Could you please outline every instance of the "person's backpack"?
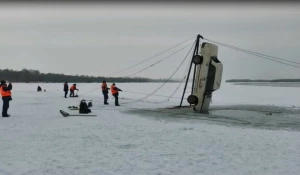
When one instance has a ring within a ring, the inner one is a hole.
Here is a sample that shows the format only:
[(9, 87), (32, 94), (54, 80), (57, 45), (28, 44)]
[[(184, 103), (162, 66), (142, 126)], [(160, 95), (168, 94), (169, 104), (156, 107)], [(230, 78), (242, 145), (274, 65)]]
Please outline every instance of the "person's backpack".
[(88, 102), (88, 107), (92, 107), (93, 106), (92, 102)]

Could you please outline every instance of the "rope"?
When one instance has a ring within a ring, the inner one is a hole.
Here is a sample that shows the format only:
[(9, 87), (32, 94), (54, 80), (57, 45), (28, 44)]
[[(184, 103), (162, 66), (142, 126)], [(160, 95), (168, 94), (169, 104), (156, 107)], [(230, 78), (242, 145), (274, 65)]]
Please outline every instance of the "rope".
[[(137, 94), (148, 95), (149, 95), (151, 94), (143, 93), (136, 92), (130, 91), (122, 91), (124, 92)], [(170, 96), (160, 95), (153, 95), (152, 96), (164, 97), (168, 97)], [(182, 97), (170, 97), (173, 98), (179, 98), (179, 99)]]
[(99, 89), (100, 88), (96, 88), (92, 90), (80, 95), (81, 96), (83, 96), (87, 94), (95, 91)]
[(171, 57), (173, 55), (183, 50), (192, 44), (194, 43), (190, 43), (190, 44), (175, 52), (174, 52), (168, 56), (162, 59), (147, 67), (128, 76), (126, 77), (130, 77), (146, 70), (163, 61), (163, 60), (167, 60), (166, 59)]
[[(187, 66), (183, 77), (179, 84), (175, 90), (172, 94), (172, 95), (169, 96), (172, 97), (178, 90), (182, 83), (186, 80), (188, 72), (190, 65), (188, 64)], [(190, 61), (193, 59), (192, 56)], [(182, 98), (180, 97), (179, 97), (180, 99)], [(168, 101), (170, 99), (169, 97)]]
[[(186, 79), (187, 77), (188, 72), (190, 65), (188, 64), (184, 73), (184, 76), (183, 76), (181, 81), (180, 81), (178, 86), (175, 89), (171, 95), (170, 96), (169, 95), (167, 99), (159, 102), (156, 102), (157, 104), (166, 102), (170, 100), (171, 97), (172, 99), (174, 95), (178, 90), (179, 88)], [(190, 50), (187, 55), (186, 57), (188, 56), (191, 50)], [(180, 97), (175, 97), (180, 99), (182, 98)], [(193, 49), (194, 44), (192, 47)], [(193, 59), (192, 57), (191, 59)]]
[[(137, 72), (131, 75), (128, 76), (130, 76), (134, 75), (143, 71), (151, 67), (152, 67), (162, 61), (168, 58), (176, 53), (177, 53), (183, 50), (192, 44), (194, 43), (192, 43), (188, 45), (175, 52), (174, 52), (170, 55), (164, 58), (153, 64), (152, 65), (145, 68), (144, 69)], [(96, 89), (94, 89), (85, 93), (80, 96), (82, 96), (89, 93), (94, 91), (98, 89), (97, 87)], [(169, 82), (172, 77), (168, 79), (167, 82)]]
[(42, 91), (44, 90), (40, 91), (32, 91), (34, 90), (25, 91), (11, 90), (14, 92), (33, 92), (31, 93), (40, 92), (51, 92), (60, 91), (58, 90), (50, 90)]
[(153, 56), (142, 61), (137, 63), (122, 70), (117, 72), (115, 72), (107, 76), (110, 76), (114, 74), (120, 73), (126, 70), (138, 65), (150, 60), (170, 50), (190, 40), (193, 38), (197, 37), (195, 36), (192, 37), (180, 43), (175, 45), (168, 49)]
[[(168, 82), (169, 82), (171, 78), (172, 78), (182, 65), (186, 59), (193, 47), (192, 46), (188, 53), (180, 64), (172, 74), (165, 82), (151, 93), (148, 95), (142, 98), (135, 101), (126, 103), (127, 104), (137, 102), (145, 99), (149, 97), (154, 94)], [(193, 45), (197, 42), (195, 41)]]
[[(181, 97), (173, 97), (173, 96), (177, 91), (179, 88), (181, 84), (179, 84), (175, 90), (172, 94), (173, 95), (168, 96), (162, 95), (154, 95), (153, 93), (152, 96), (163, 97), (167, 97), (167, 100), (162, 100), (164, 101), (157, 102), (143, 101), (143, 100), (139, 102), (152, 103), (157, 104), (162, 103), (166, 101), (169, 101), (170, 97), (171, 98), (181, 99)], [(125, 91), (123, 90), (122, 92), (137, 94), (147, 95), (151, 95), (152, 94), (145, 93), (136, 92), (130, 91)], [(185, 79), (188, 76), (186, 75), (185, 74), (180, 83), (182, 83)], [(189, 67), (189, 66), (188, 64), (186, 71), (185, 69), (185, 73), (187, 73), (187, 71)], [(133, 101), (137, 99), (134, 99), (128, 98)], [(101, 101), (93, 101), (96, 102), (103, 102)]]
[[(210, 42), (218, 44), (228, 48), (230, 48), (234, 50), (239, 51), (262, 58), (273, 61), (279, 63), (290, 66), (300, 68), (299, 66), (294, 65), (290, 64), (275, 60), (276, 59), (281, 60), (288, 62), (294, 63), (296, 64), (300, 64), (300, 63), (292, 61), (291, 61), (284, 59), (276, 57), (263, 54), (255, 52), (248, 50), (242, 49), (237, 47), (222, 43), (215, 41), (205, 38), (204, 40), (210, 41)], [(274, 59), (272, 59), (273, 57)]]

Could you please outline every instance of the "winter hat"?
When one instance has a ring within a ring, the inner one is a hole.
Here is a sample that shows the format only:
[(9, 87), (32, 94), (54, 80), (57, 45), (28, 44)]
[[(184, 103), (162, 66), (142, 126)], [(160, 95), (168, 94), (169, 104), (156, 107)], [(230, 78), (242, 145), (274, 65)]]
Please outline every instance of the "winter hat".
[(5, 80), (1, 80), (1, 84), (5, 84), (7, 82)]

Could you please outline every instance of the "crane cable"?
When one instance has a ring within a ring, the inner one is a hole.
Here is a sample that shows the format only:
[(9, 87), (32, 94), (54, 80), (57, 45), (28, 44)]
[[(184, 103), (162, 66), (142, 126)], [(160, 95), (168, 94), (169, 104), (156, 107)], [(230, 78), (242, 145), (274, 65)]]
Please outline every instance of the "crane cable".
[(144, 100), (140, 102), (152, 103), (157, 104), (163, 103), (168, 101), (172, 98), (180, 99), (183, 97), (174, 97), (175, 94), (178, 90), (181, 85), (187, 77), (188, 70), (189, 66), (189, 64), (188, 64), (184, 73), (184, 75), (179, 83), (179, 84), (175, 90), (174, 90), (172, 94), (168, 96), (162, 95), (158, 95), (143, 93), (134, 92), (130, 91), (124, 91), (128, 93), (141, 94), (154, 96), (167, 97), (166, 99), (161, 101), (157, 102), (144, 101)]
[(166, 59), (171, 57), (173, 55), (183, 50), (192, 44), (194, 43), (191, 43), (186, 46), (177, 51), (174, 52), (168, 56), (160, 60), (159, 60), (156, 62), (147, 67), (136, 72), (128, 76), (125, 77), (130, 77), (137, 74), (142, 72), (148, 69), (161, 62), (164, 60), (166, 60)]
[(196, 37), (197, 36), (194, 36), (180, 43), (175, 45), (170, 48), (168, 48), (168, 49), (161, 52), (157, 54), (154, 54), (156, 55), (150, 57), (135, 64), (124, 69), (120, 71), (115, 72), (108, 75), (109, 76), (113, 75), (114, 74), (120, 73), (126, 70), (138, 65), (148, 61), (168, 51), (188, 41)]
[[(186, 80), (188, 72), (190, 65), (188, 64), (184, 73), (184, 75), (178, 85), (175, 89), (172, 94), (168, 96), (168, 98), (159, 102), (154, 102), (157, 104), (163, 103), (168, 101), (172, 98), (175, 98), (173, 97), (180, 87), (185, 80)], [(183, 97), (175, 97), (180, 99)], [(190, 93), (189, 91), (188, 93)]]
[[(210, 42), (221, 45), (225, 47), (230, 48), (234, 50), (239, 51), (262, 58), (269, 60), (286, 65), (298, 68), (300, 68), (299, 66), (294, 65), (282, 62), (283, 61), (277, 61), (280, 60), (281, 60), (292, 63), (296, 64), (300, 64), (300, 63), (284, 59), (276, 57), (263, 54), (240, 48), (230, 45), (215, 41), (214, 41), (210, 39), (204, 38), (204, 40), (210, 41)], [(279, 59), (277, 60), (276, 60), (274, 59)]]
[[(176, 51), (172, 53), (168, 56), (151, 65), (133, 74), (129, 75), (130, 76), (131, 76), (146, 70), (151, 67), (152, 67), (157, 64), (166, 59), (170, 57), (176, 53), (177, 53), (183, 50), (192, 44), (194, 43), (190, 43), (190, 44), (184, 47), (179, 50)], [(168, 49), (169, 50), (186, 42), (191, 39), (193, 39), (191, 38), (187, 40), (185, 40), (185, 41), (178, 44)], [(98, 87), (85, 93), (80, 96), (82, 96), (94, 91), (95, 91), (99, 88)], [(157, 56), (160, 54), (155, 55)], [(165, 52), (168, 50), (164, 51)]]
[(188, 56), (191, 51), (193, 47), (196, 43), (196, 40), (191, 48), (188, 53), (180, 64), (172, 74), (166, 81), (162, 83), (162, 85), (157, 88), (151, 93), (142, 98), (131, 102), (127, 102), (126, 104), (138, 102), (147, 98), (153, 95), (154, 94), (160, 89), (168, 82), (171, 80), (171, 79), (179, 69), (182, 65)]

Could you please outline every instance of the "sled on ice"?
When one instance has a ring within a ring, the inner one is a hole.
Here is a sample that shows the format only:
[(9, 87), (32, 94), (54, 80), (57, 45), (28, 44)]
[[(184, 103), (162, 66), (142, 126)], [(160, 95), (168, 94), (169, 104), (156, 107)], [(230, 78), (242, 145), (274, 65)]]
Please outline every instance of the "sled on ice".
[(75, 116), (92, 116), (96, 117), (97, 115), (83, 114), (70, 114), (62, 110), (60, 110), (60, 112), (64, 117)]

